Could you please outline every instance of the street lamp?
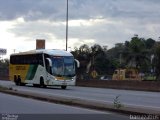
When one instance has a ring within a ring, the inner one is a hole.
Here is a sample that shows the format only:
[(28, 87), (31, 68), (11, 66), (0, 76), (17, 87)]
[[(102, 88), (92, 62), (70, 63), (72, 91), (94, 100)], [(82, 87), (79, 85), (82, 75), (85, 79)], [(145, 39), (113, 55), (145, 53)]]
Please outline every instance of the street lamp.
[(67, 1), (67, 6), (66, 19), (66, 50), (67, 52), (68, 42), (68, 0)]

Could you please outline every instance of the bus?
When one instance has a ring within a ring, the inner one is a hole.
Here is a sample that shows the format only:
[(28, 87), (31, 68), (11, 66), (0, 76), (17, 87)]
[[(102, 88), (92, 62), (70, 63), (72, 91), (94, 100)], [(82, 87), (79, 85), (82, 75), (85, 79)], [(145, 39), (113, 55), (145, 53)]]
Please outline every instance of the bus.
[(75, 71), (78, 66), (79, 68), (79, 64), (78, 60), (74, 59), (73, 55), (70, 53), (66, 51), (62, 50), (51, 50), (41, 49), (39, 50), (33, 50), (25, 52), (15, 53), (10, 55), (9, 75), (10, 80), (14, 82), (15, 82), (16, 85), (20, 85), (31, 84), (36, 87), (41, 86), (41, 87), (52, 86), (61, 86), (62, 89), (66, 89), (67, 86), (71, 85), (75, 85), (76, 80), (76, 76)]

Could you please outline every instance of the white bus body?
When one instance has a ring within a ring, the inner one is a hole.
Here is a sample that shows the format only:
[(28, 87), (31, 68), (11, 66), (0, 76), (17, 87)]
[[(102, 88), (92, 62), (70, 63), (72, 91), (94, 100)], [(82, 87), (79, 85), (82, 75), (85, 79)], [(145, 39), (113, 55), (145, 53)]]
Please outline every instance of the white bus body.
[(62, 89), (64, 89), (69, 85), (75, 85), (76, 80), (75, 71), (76, 68), (75, 63), (79, 66), (79, 64), (77, 60), (74, 60), (74, 58), (72, 54), (66, 51), (62, 50), (47, 50), (41, 49), (43, 50), (35, 50), (24, 52), (13, 54), (10, 57), (10, 63), (9, 72), (10, 80), (14, 81), (16, 85), (24, 85), (29, 83), (34, 85), (35, 86), (61, 86)]

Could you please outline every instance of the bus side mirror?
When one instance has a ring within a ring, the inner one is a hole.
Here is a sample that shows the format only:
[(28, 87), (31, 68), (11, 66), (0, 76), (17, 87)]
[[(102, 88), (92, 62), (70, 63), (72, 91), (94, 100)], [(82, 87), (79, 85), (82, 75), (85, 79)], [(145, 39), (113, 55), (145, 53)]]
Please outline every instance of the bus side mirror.
[(46, 58), (46, 69), (48, 73), (52, 74), (52, 62), (50, 58)]
[(48, 60), (49, 66), (50, 67), (52, 67), (52, 62), (50, 58), (46, 58), (47, 62)]
[(76, 67), (79, 68), (80, 66), (80, 62), (76, 59), (75, 58)]

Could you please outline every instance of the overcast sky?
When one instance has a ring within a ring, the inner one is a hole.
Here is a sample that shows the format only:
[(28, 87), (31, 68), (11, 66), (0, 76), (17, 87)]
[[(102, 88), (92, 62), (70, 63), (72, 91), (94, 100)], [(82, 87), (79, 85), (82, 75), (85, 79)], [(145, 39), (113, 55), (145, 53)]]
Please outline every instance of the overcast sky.
[[(69, 38), (68, 47), (75, 48), (73, 47), (78, 47), (83, 44), (93, 45), (94, 43), (106, 46), (106, 45), (110, 48), (114, 46), (115, 43), (124, 42), (131, 39), (136, 33), (139, 37), (150, 38), (157, 40), (160, 35), (160, 0), (69, 0)], [(66, 22), (65, 24), (66, 16), (66, 0), (0, 0), (0, 48), (5, 48), (8, 50), (8, 54), (12, 53), (15, 48), (16, 52), (30, 50), (35, 49), (36, 39), (46, 39), (46, 49), (65, 49), (65, 38)]]

